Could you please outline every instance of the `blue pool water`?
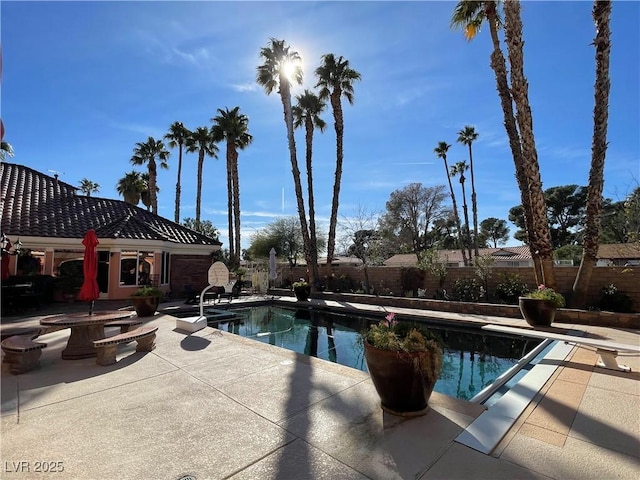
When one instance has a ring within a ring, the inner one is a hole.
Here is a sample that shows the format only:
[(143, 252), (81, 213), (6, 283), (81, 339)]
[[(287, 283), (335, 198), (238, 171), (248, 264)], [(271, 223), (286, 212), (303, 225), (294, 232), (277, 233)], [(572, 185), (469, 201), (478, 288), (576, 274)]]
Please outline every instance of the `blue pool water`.
[[(360, 335), (370, 324), (383, 318), (362, 317), (326, 311), (311, 310), (307, 308), (293, 309), (274, 306), (260, 306), (234, 310), (236, 318), (218, 321), (210, 320), (208, 325), (245, 337), (361, 370), (367, 371)], [(486, 387), (492, 384), (496, 378), (516, 364), (521, 358), (539, 344), (540, 340), (525, 340), (521, 338), (488, 333), (468, 328), (445, 327), (441, 324), (428, 324), (430, 328), (442, 337), (445, 346), (442, 371), (434, 390), (461, 399), (469, 400)]]

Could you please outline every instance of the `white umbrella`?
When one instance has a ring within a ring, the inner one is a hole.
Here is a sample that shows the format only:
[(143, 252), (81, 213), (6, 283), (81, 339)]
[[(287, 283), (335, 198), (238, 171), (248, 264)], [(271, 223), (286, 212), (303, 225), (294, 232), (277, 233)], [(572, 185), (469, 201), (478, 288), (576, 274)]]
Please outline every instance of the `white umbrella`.
[(276, 253), (275, 248), (272, 247), (269, 253), (269, 278), (270, 280), (274, 280), (278, 277), (276, 266)]

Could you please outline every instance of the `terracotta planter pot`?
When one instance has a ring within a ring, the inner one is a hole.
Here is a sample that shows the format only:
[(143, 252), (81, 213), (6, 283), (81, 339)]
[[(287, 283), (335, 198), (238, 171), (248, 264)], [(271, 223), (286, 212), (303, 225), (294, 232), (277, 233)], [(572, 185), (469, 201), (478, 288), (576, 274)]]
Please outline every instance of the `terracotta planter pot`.
[[(418, 416), (426, 414), (429, 409), (428, 402), (438, 377), (436, 353), (432, 352), (419, 352), (411, 353), (383, 350), (376, 348), (365, 341), (365, 358), (372, 381), (381, 400), (381, 406), (384, 411), (391, 414), (401, 416)], [(429, 379), (414, 367), (420, 356), (428, 356), (434, 367)]]
[(555, 317), (555, 313), (557, 308), (553, 302), (547, 300), (525, 297), (519, 297), (519, 307), (523, 317), (529, 325), (533, 326), (546, 327), (550, 326)]
[(153, 316), (157, 310), (160, 301), (160, 297), (154, 296), (132, 296), (130, 298), (134, 308), (138, 317), (142, 317)]

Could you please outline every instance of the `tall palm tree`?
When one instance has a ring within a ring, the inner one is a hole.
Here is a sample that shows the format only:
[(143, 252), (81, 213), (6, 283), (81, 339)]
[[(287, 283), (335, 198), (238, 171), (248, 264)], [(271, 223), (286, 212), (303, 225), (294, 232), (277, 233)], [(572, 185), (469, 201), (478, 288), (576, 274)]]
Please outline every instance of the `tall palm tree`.
[(484, 21), (488, 22), (493, 48), (490, 65), (495, 74), (497, 89), (503, 111), (505, 129), (507, 134), (514, 161), (516, 179), (519, 187), (525, 220), (529, 248), (533, 259), (537, 284), (544, 283), (541, 260), (535, 247), (536, 242), (531, 203), (529, 199), (527, 179), (524, 170), (524, 162), (520, 137), (513, 108), (513, 102), (507, 77), (507, 69), (498, 34), (498, 29), (502, 27), (502, 22), (497, 8), (501, 2), (494, 0), (476, 1), (462, 0), (455, 7), (451, 22), (452, 28), (463, 28), (465, 37), (470, 41), (474, 38)]
[[(263, 87), (268, 96), (276, 89), (280, 95), (283, 106), (292, 171), (303, 240), (304, 253), (307, 264), (311, 266), (314, 273), (318, 265), (313, 263), (310, 254), (311, 250), (309, 230), (306, 216), (298, 163), (296, 154), (291, 96), (291, 82), (294, 81), (298, 85), (302, 84), (303, 75), (298, 52), (292, 51), (285, 41), (271, 38), (268, 45), (260, 50), (260, 56), (265, 63), (257, 67), (257, 83)], [(315, 289), (315, 285), (312, 281), (311, 289)], [(318, 274), (312, 273), (314, 277)]]
[(3, 140), (0, 143), (0, 161), (4, 161), (7, 157), (11, 158), (14, 156), (14, 152), (13, 148), (11, 144)]
[(168, 165), (167, 161), (169, 154), (161, 140), (157, 140), (150, 136), (146, 142), (137, 142), (130, 162), (134, 165), (147, 165), (149, 177), (149, 198), (152, 213), (157, 214), (157, 170), (156, 157), (159, 162), (160, 168), (168, 169)]
[(523, 168), (527, 181), (527, 188), (530, 199), (532, 221), (534, 232), (533, 238), (535, 251), (540, 258), (544, 284), (551, 288), (555, 288), (556, 284), (553, 266), (553, 247), (548, 222), (546, 205), (543, 192), (533, 129), (533, 121), (528, 96), (528, 83), (524, 74), (524, 58), (522, 34), (522, 25), (519, 0), (510, 0), (504, 3), (505, 23), (505, 37), (508, 51), (510, 67), (511, 93), (517, 112), (516, 119), (521, 138), (523, 158)]
[(181, 174), (183, 154), (183, 148), (191, 132), (180, 122), (175, 121), (169, 128), (169, 132), (164, 137), (168, 142), (168, 147), (173, 148), (179, 147), (179, 154), (176, 187), (175, 204), (174, 221), (179, 224), (180, 220), (181, 180)]
[[(318, 257), (315, 218), (315, 209), (312, 168), (312, 157), (313, 133), (316, 128), (322, 132), (326, 129), (326, 123), (320, 116), (326, 107), (326, 103), (315, 94), (306, 88), (303, 94), (296, 96), (297, 103), (292, 109), (294, 120), (294, 127), (297, 128), (304, 126), (305, 130), (306, 150), (306, 160), (307, 180), (309, 211), (310, 246), (311, 252), (312, 264), (317, 264)], [(319, 278), (314, 278), (314, 283), (319, 282)]]
[[(235, 245), (229, 252), (234, 252), (231, 263), (235, 266), (239, 266), (241, 249), (240, 242), (240, 200), (238, 166), (238, 149), (244, 150), (254, 139), (248, 132), (248, 117), (240, 112), (240, 107), (237, 106), (231, 110), (227, 108), (218, 110), (218, 115), (212, 119), (213, 125), (211, 130), (214, 141), (219, 142), (226, 141), (227, 179), (228, 199), (229, 242), (231, 246), (233, 237)], [(235, 231), (232, 219), (232, 209), (235, 220)]]
[(218, 148), (214, 141), (210, 129), (206, 127), (198, 127), (191, 133), (186, 142), (186, 148), (187, 152), (198, 152), (197, 181), (196, 211), (195, 216), (196, 227), (200, 223), (201, 203), (202, 180), (203, 172), (203, 167), (205, 156), (217, 158)]
[(92, 194), (90, 193), (95, 193), (99, 191), (100, 187), (100, 185), (86, 178), (83, 178), (80, 182), (80, 189), (86, 196), (90, 196)]
[(320, 88), (319, 95), (320, 99), (330, 99), (334, 118), (334, 123), (336, 134), (336, 164), (331, 213), (327, 246), (327, 264), (330, 265), (334, 254), (337, 219), (343, 160), (343, 148), (344, 126), (341, 98), (346, 98), (349, 104), (353, 104), (354, 94), (353, 83), (361, 78), (361, 74), (349, 67), (349, 61), (341, 56), (337, 57), (330, 53), (322, 56), (322, 62), (315, 72), (317, 79), (316, 87)]
[(450, 176), (455, 177), (459, 175), (459, 181), (461, 185), (463, 197), (463, 211), (465, 220), (464, 231), (465, 241), (468, 251), (470, 263), (473, 258), (471, 247), (470, 231), (469, 224), (468, 209), (466, 199), (465, 184), (466, 178), (464, 174), (469, 168), (465, 161), (460, 161), (450, 167)]
[[(149, 179), (150, 177), (148, 172), (140, 174), (141, 182), (141, 186), (140, 199), (147, 209), (147, 211), (151, 211), (151, 197), (149, 185)], [(156, 195), (160, 192), (160, 188), (156, 185), (155, 191)]]
[(467, 125), (463, 129), (459, 131), (457, 140), (458, 142), (468, 146), (469, 154), (469, 161), (471, 180), (472, 194), (471, 192), (472, 209), (474, 232), (473, 245), (474, 249), (475, 259), (479, 258), (478, 243), (478, 228), (477, 205), (474, 175), (474, 171), (472, 151), (472, 145), (479, 135), (472, 126)]
[(442, 140), (434, 150), (434, 151), (439, 158), (443, 159), (451, 196), (454, 218), (458, 232), (458, 244), (462, 254), (464, 265), (468, 265), (467, 257), (463, 239), (463, 232), (457, 206), (454, 190), (452, 184), (450, 171), (447, 160), (447, 152), (451, 146)]
[(134, 170), (130, 172), (125, 174), (125, 176), (118, 181), (116, 188), (119, 194), (123, 196), (125, 202), (137, 206), (141, 199), (141, 192), (146, 189), (146, 187), (140, 173)]
[(594, 111), (594, 126), (592, 144), (592, 156), (587, 195), (586, 218), (583, 242), (583, 253), (579, 270), (574, 283), (571, 303), (574, 308), (586, 308), (588, 288), (596, 261), (599, 241), (600, 223), (600, 216), (602, 209), (602, 194), (604, 179), (604, 168), (607, 146), (608, 112), (608, 106), (610, 87), (609, 67), (610, 61), (610, 19), (612, 6), (610, 1), (595, 0), (593, 5), (592, 16), (596, 26), (596, 36), (594, 40), (595, 49), (596, 71)]

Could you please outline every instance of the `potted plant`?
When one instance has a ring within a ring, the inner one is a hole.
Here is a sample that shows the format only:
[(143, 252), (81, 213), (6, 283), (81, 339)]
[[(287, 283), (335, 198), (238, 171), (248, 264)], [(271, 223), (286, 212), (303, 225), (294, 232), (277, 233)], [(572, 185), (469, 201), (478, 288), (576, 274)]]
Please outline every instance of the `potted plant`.
[(153, 316), (157, 310), (160, 300), (164, 293), (158, 288), (151, 286), (142, 286), (132, 293), (130, 297), (137, 315), (139, 317)]
[(293, 289), (296, 297), (298, 301), (308, 301), (310, 294), (310, 284), (302, 278), (293, 284)]
[(371, 378), (381, 400), (381, 408), (388, 413), (401, 416), (415, 416), (424, 415), (428, 410), (428, 402), (441, 370), (443, 352), (441, 342), (436, 335), (421, 324), (395, 321), (395, 313), (390, 313), (380, 322), (371, 326), (364, 336), (364, 346), (365, 358)]
[(555, 317), (556, 309), (565, 306), (565, 300), (563, 295), (544, 285), (539, 285), (537, 289), (524, 295), (519, 297), (519, 307), (524, 319), (532, 326), (550, 326)]

